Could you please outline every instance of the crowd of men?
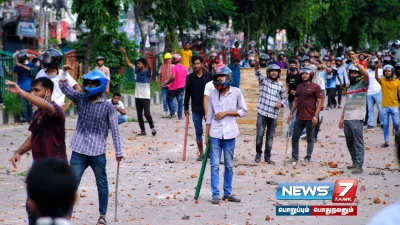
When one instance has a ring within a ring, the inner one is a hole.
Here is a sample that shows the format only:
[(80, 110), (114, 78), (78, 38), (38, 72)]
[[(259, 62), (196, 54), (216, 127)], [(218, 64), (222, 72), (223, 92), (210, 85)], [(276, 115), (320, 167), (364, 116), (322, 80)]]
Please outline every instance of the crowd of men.
[[(400, 94), (400, 64), (391, 65), (380, 61), (379, 57), (348, 52), (346, 58), (336, 57), (333, 61), (327, 56), (321, 59), (311, 54), (298, 59), (292, 58), (287, 64), (285, 54), (279, 52), (277, 61), (268, 54), (255, 54), (244, 63), (236, 59), (234, 67), (229, 67), (216, 60), (214, 53), (205, 64), (202, 57), (190, 56), (188, 65), (182, 54), (164, 54), (164, 62), (160, 69), (158, 81), (163, 95), (164, 117), (182, 119), (191, 116), (194, 124), (198, 151), (197, 161), (202, 161), (206, 157), (210, 157), (212, 204), (219, 204), (221, 199), (219, 189), (219, 172), (220, 164), (224, 164), (224, 184), (222, 201), (241, 202), (240, 198), (233, 194), (233, 164), (236, 141), (239, 131), (236, 119), (247, 115), (247, 106), (239, 85), (239, 80), (235, 81), (235, 69), (239, 68), (241, 63), (254, 67), (254, 72), (259, 83), (260, 95), (257, 107), (256, 141), (255, 162), (260, 164), (262, 157), (267, 164), (275, 164), (271, 157), (274, 136), (280, 108), (289, 107), (288, 124), (288, 135), (292, 140), (292, 153), (287, 163), (299, 163), (299, 141), (303, 133), (307, 143), (307, 150), (302, 164), (310, 165), (315, 142), (323, 120), (322, 110), (333, 110), (342, 106), (342, 91), (345, 90), (347, 98), (338, 125), (343, 128), (352, 165), (347, 167), (354, 174), (363, 173), (364, 151), (364, 141), (363, 137), (364, 121), (368, 120), (367, 129), (374, 129), (373, 105), (377, 104), (380, 115), (378, 125), (382, 126), (384, 139), (383, 147), (389, 147), (389, 116), (391, 114), (396, 134), (399, 128), (399, 112), (398, 107)], [(108, 189), (105, 148), (109, 129), (111, 131), (116, 161), (121, 161), (124, 155), (118, 125), (128, 119), (119, 93), (113, 93), (112, 99), (107, 100), (106, 95), (109, 91), (109, 69), (104, 66), (104, 57), (96, 58), (97, 67), (83, 76), (83, 84), (79, 85), (68, 72), (72, 68), (68, 65), (60, 66), (63, 55), (55, 49), (48, 49), (35, 65), (27, 61), (26, 53), (20, 52), (17, 56), (18, 62), (12, 72), (7, 69), (7, 74), (15, 76), (16, 82), (6, 81), (8, 91), (18, 95), (28, 105), (24, 114), (25, 123), (30, 121), (29, 129), (31, 134), (10, 159), (15, 168), (22, 155), (31, 150), (34, 163), (28, 179), (28, 194), (27, 209), (30, 225), (40, 224), (37, 217), (70, 218), (73, 212), (74, 194), (86, 169), (90, 166), (94, 172), (99, 196), (99, 216), (97, 224), (106, 224), (106, 215), (108, 207)], [(125, 50), (122, 46), (120, 50), (127, 64), (135, 72), (135, 102), (140, 131), (136, 135), (147, 135), (143, 118), (146, 117), (153, 136), (157, 134), (150, 108), (150, 83), (151, 73), (147, 68), (147, 60), (143, 57), (138, 59), (135, 66), (128, 57)], [(56, 170), (47, 172), (65, 177), (65, 198), (56, 210), (51, 207), (54, 189), (38, 194), (38, 190), (42, 190), (38, 182), (47, 182), (39, 173), (47, 166)], [(73, 101), (79, 108), (77, 126), (71, 141), (72, 154), (68, 166), (65, 138), (65, 111)], [(281, 72), (287, 67), (288, 72), (285, 84), (280, 81)], [(205, 155), (204, 146), (210, 146), (210, 155)], [(266, 132), (265, 149), (263, 153), (263, 139)], [(38, 108), (33, 113), (31, 104)], [(32, 72), (36, 67), (37, 72), (33, 77)], [(207, 126), (204, 133), (203, 120)], [(193, 72), (187, 72), (190, 65)], [(325, 107), (325, 95), (328, 99)]]

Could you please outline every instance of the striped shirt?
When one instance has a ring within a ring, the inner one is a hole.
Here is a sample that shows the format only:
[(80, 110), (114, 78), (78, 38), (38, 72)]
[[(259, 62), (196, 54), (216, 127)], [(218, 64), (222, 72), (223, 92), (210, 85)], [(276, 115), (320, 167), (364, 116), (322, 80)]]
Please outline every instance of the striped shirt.
[(112, 137), (116, 153), (115, 152), (116, 157), (123, 156), (122, 147), (122, 143), (119, 132), (117, 112), (111, 103), (102, 98), (97, 103), (92, 103), (85, 95), (74, 90), (65, 82), (60, 81), (59, 85), (63, 93), (79, 107), (77, 126), (76, 130), (71, 141), (72, 150), (78, 153), (90, 156), (94, 156), (101, 155), (106, 153), (106, 146), (108, 134), (108, 130), (111, 129)]
[(287, 101), (285, 92), (285, 88), (282, 83), (278, 81), (274, 81), (262, 75), (261, 70), (257, 70), (255, 73), (258, 79), (260, 91), (260, 95), (257, 107), (258, 113), (266, 117), (271, 117), (269, 118), (277, 119), (279, 114), (279, 109), (276, 109), (276, 105), (280, 103), (285, 107)]
[(364, 118), (366, 111), (366, 102), (368, 86), (369, 85), (362, 80), (357, 83), (353, 85), (350, 85), (348, 89), (346, 95), (347, 95), (347, 99), (345, 104), (344, 115), (344, 120), (364, 120)]

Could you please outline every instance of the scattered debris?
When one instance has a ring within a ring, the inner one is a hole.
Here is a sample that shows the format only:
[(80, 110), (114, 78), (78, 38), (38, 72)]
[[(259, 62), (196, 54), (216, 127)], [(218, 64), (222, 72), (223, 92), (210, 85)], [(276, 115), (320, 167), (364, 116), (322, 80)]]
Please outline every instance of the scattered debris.
[(375, 197), (373, 200), (374, 203), (376, 204), (380, 204), (381, 201), (380, 200), (378, 197)]
[(266, 181), (266, 184), (273, 185), (278, 185), (279, 183), (275, 181)]
[(185, 214), (182, 218), (182, 220), (189, 220), (190, 218), (191, 217)]

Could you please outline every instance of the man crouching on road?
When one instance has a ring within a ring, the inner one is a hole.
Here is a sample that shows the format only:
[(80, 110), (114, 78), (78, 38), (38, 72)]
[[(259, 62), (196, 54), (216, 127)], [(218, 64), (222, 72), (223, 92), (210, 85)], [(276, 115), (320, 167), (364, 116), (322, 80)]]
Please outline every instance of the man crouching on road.
[(238, 126), (236, 121), (236, 117), (244, 117), (247, 113), (247, 107), (243, 96), (239, 88), (230, 87), (232, 80), (232, 71), (226, 66), (221, 64), (217, 67), (214, 75), (213, 76), (213, 82), (215, 89), (210, 92), (207, 118), (206, 125), (206, 144), (210, 141), (211, 182), (212, 204), (219, 204), (219, 167), (222, 150), (224, 153), (224, 163), (225, 167), (224, 176), (224, 196), (222, 200), (226, 200), (233, 202), (240, 202), (240, 199), (232, 195), (233, 163), (233, 158), (234, 154), (236, 137), (238, 136), (239, 132)]

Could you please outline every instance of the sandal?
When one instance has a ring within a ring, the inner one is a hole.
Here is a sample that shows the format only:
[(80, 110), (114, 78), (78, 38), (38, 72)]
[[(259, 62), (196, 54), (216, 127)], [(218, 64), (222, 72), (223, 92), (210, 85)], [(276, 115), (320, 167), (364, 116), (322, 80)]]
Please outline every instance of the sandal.
[(97, 225), (107, 225), (107, 223), (105, 217), (106, 216), (101, 215), (100, 216), (96, 224)]

